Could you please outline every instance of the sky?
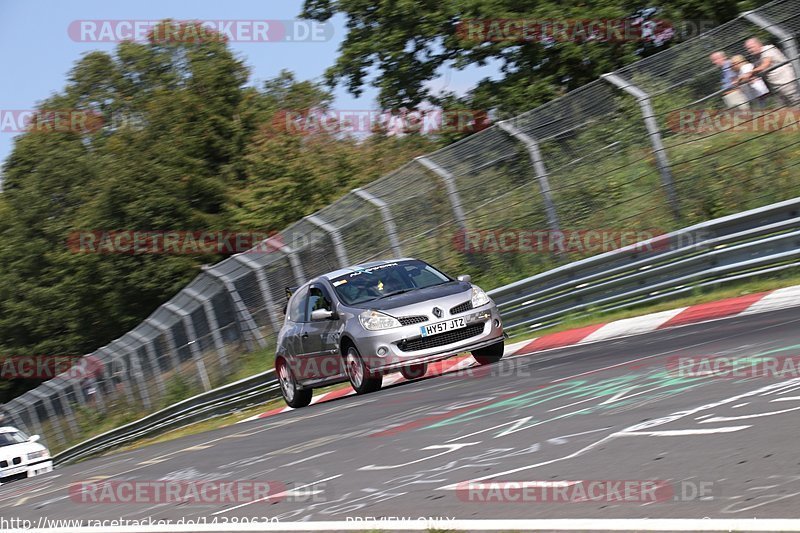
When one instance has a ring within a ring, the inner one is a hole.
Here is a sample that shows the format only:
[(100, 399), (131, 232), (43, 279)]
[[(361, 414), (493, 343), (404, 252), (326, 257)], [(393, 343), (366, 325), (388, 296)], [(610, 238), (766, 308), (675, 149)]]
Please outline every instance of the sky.
[[(295, 20), (301, 11), (303, 0), (0, 0), (0, 113), (34, 109), (39, 102), (64, 88), (69, 70), (81, 56), (93, 50), (113, 51), (117, 42), (81, 41), (79, 27), (80, 21), (145, 21), (169, 18), (184, 20), (217, 21), (243, 20), (248, 21)], [(320, 80), (326, 68), (335, 62), (339, 46), (345, 35), (345, 18), (337, 15), (327, 32), (331, 37), (310, 42), (246, 42), (247, 33), (242, 41), (229, 44), (251, 69), (250, 84), (258, 86), (284, 69), (292, 70), (300, 80)], [(462, 71), (446, 70), (430, 85), (436, 90), (445, 88), (462, 94), (482, 78), (493, 74), (492, 68), (483, 67)], [(354, 98), (338, 86), (334, 92), (334, 107), (343, 110), (375, 110), (377, 90), (367, 86), (359, 99)], [(0, 126), (0, 161), (4, 161), (12, 150), (14, 136), (20, 135)], [(98, 30), (88, 35), (99, 35), (101, 26), (97, 25)]]

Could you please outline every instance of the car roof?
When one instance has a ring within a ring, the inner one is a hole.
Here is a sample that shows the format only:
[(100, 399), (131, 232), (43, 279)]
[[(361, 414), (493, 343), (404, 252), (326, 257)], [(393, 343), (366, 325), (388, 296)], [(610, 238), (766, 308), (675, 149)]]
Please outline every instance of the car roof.
[(21, 431), (17, 428), (9, 426), (3, 426), (5, 427), (0, 427), (0, 433), (20, 432), (18, 431)]
[(331, 280), (350, 273), (356, 272), (360, 270), (366, 269), (398, 262), (409, 261), (414, 261), (418, 259), (406, 257), (405, 258), (401, 258), (373, 261), (355, 265), (349, 267), (336, 270), (319, 276), (314, 279), (324, 279)]

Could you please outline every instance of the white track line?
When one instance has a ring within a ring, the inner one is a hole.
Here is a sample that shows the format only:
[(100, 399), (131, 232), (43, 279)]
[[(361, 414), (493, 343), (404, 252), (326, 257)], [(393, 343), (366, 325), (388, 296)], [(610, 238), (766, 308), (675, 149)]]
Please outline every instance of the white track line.
[(342, 474), (331, 476), (314, 482), (301, 485), (285, 491), (247, 502), (231, 507), (212, 513), (212, 515), (217, 515), (229, 512), (234, 510), (251, 504), (274, 499), (285, 496), (298, 490), (306, 487), (319, 484), (342, 476)]

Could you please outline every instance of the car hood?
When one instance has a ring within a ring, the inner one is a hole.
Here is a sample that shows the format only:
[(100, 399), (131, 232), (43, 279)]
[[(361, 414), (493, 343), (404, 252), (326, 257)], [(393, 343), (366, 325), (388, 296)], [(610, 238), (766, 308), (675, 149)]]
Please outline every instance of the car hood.
[[(466, 292), (471, 290), (471, 284), (467, 282), (454, 281), (397, 295), (352, 305), (350, 307), (361, 309), (371, 309), (383, 311), (391, 311), (415, 305), (419, 303), (433, 300)], [(465, 293), (464, 299), (469, 299), (470, 295)]]
[(4, 460), (15, 457), (24, 456), (29, 453), (45, 449), (44, 445), (32, 442), (24, 442), (26, 443), (21, 443), (10, 445), (0, 447), (0, 460)]

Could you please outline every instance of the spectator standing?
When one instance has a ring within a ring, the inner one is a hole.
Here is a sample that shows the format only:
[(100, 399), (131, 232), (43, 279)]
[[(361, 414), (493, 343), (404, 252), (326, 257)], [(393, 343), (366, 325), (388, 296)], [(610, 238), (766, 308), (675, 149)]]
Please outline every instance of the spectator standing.
[(749, 106), (746, 98), (743, 92), (736, 87), (737, 75), (725, 53), (721, 51), (716, 51), (710, 55), (711, 62), (721, 69), (721, 89), (723, 92), (723, 100), (727, 108), (733, 108), (749, 110)]
[[(800, 106), (800, 94), (798, 94), (797, 79), (792, 65), (787, 63), (787, 57), (773, 45), (764, 45), (758, 38), (750, 38), (745, 43), (745, 47), (752, 56), (757, 59), (758, 63), (750, 73), (746, 74), (744, 79), (748, 81), (766, 71), (766, 80), (775, 94), (788, 106)], [(775, 69), (776, 65), (784, 64)]]

